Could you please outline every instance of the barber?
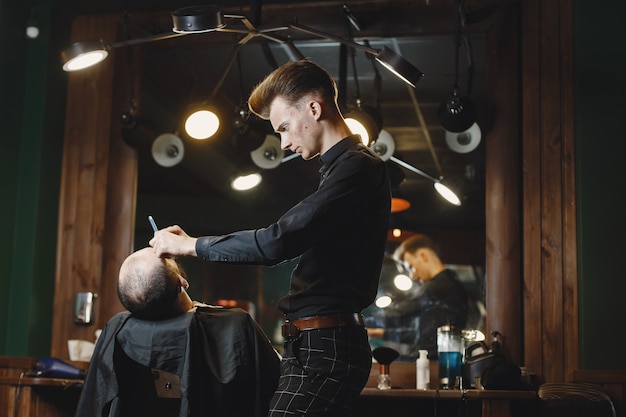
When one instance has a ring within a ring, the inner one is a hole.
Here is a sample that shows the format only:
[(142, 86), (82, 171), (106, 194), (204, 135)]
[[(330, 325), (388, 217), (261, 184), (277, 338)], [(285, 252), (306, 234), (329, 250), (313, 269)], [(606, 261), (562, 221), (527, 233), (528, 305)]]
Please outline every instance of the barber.
[(289, 293), (278, 301), (278, 307), (284, 314), (283, 334), (285, 341), (279, 386), (270, 404), (270, 416), (351, 416), (352, 405), (367, 381), (371, 367), (371, 352), (361, 312), (374, 301), (385, 249), (390, 209), (390, 192), (388, 175), (383, 161), (350, 132), (337, 105), (337, 87), (329, 72), (306, 59), (284, 64), (267, 76), (251, 93), (248, 104), (252, 112), (269, 122), (281, 138), (281, 147), (299, 154), (306, 161), (320, 155), (321, 179), (318, 189), (289, 210), (277, 221), (265, 228), (240, 231), (221, 236), (190, 237), (178, 226), (171, 226), (156, 232), (150, 244), (159, 256), (196, 256), (206, 261), (245, 264), (273, 265), (299, 257), (299, 261), (292, 273)]

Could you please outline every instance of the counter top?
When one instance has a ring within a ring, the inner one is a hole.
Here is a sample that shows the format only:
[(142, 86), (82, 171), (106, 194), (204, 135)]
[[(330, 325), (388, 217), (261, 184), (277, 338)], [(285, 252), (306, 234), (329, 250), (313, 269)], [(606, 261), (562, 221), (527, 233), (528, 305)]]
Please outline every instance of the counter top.
[(29, 386), (61, 387), (82, 387), (83, 383), (83, 379), (66, 379), (58, 378), (36, 377), (28, 376), (22, 377), (16, 376), (18, 377), (0, 377), (0, 385)]
[(536, 392), (531, 390), (479, 390), (475, 389), (463, 390), (454, 389), (450, 390), (438, 390), (398, 389), (380, 390), (376, 388), (366, 388), (361, 392), (361, 396), (372, 397), (385, 397), (390, 398), (394, 397), (434, 399), (438, 398), (445, 399), (486, 399), (495, 400), (499, 399), (510, 400), (531, 400), (537, 398)]

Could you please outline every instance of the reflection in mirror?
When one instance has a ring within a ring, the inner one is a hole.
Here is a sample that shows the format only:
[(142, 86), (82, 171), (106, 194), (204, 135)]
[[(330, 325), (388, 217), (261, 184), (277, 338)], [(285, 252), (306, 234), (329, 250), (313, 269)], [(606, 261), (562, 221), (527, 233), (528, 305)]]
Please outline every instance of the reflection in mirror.
[[(269, 123), (257, 121), (242, 113), (248, 93), (272, 68), (290, 59), (281, 45), (252, 42), (239, 50), (236, 60), (215, 97), (225, 121), (214, 137), (199, 142), (185, 135), (181, 124), (187, 108), (210, 97), (233, 49), (233, 38), (225, 37), (222, 42), (204, 43), (200, 40), (183, 38), (142, 46), (140, 65), (134, 68), (141, 83), (139, 89), (137, 123), (123, 133), (127, 142), (137, 149), (139, 165), (137, 194), (136, 247), (145, 246), (152, 233), (146, 220), (147, 215), (153, 215), (160, 227), (179, 223), (191, 235), (215, 235), (243, 229), (265, 227), (318, 186), (319, 164), (285, 155), (283, 162), (266, 169), (255, 167), (250, 155), (271, 131)], [(487, 126), (482, 125), (483, 140), (470, 151), (459, 152), (449, 145), (437, 116), (438, 108), (450, 95), (455, 77), (454, 55), (456, 46), (454, 36), (438, 36), (383, 38), (372, 39), (369, 44), (376, 49), (386, 46), (400, 53), (426, 73), (415, 89), (411, 89), (362, 53), (354, 53), (356, 71), (352, 71), (346, 50), (337, 42), (322, 40), (304, 40), (293, 42), (303, 55), (325, 67), (338, 82), (344, 114), (354, 107), (358, 82), (360, 101), (380, 111), (383, 129), (391, 135), (395, 143), (394, 157), (422, 170), (437, 178), (442, 177), (461, 194), (461, 207), (446, 202), (433, 190), (433, 182), (388, 160), (394, 196), (406, 199), (411, 207), (391, 215), (391, 226), (407, 232), (427, 233), (445, 249), (444, 261), (456, 269), (470, 292), (484, 306), (485, 213), (484, 196), (484, 138)], [(194, 259), (186, 259), (182, 262), (190, 277), (190, 293), (196, 300), (213, 303), (222, 300), (242, 300), (254, 309), (256, 318), (277, 345), (282, 342), (275, 332), (282, 318), (274, 303), (288, 291), (290, 272), (297, 259), (273, 268), (206, 264)], [(485, 44), (483, 35), (473, 34), (467, 38), (472, 49), (460, 57), (459, 90), (476, 104), (477, 121), (480, 125), (486, 119), (484, 62)], [(174, 166), (165, 167), (155, 161), (150, 151), (154, 139), (164, 133), (173, 133), (184, 142), (184, 158)], [(262, 181), (256, 188), (242, 192), (232, 191), (230, 181), (238, 172), (251, 168), (262, 174)], [(381, 275), (381, 292), (386, 290), (399, 270), (390, 257), (400, 240), (390, 235), (387, 260)], [(380, 313), (373, 307), (367, 313), (374, 321)]]
[[(364, 313), (372, 348), (383, 346), (395, 349), (400, 354), (398, 361), (414, 362), (418, 358), (420, 350), (427, 351), (430, 358), (435, 358), (437, 354), (436, 342), (436, 331), (439, 326), (454, 325), (463, 329), (477, 331), (484, 334), (485, 309), (484, 304), (484, 272), (481, 265), (442, 264), (434, 269), (424, 269), (422, 256), (432, 259), (433, 254), (424, 254), (410, 249), (409, 253), (418, 255), (409, 262), (403, 262), (395, 254), (386, 256), (381, 275), (376, 301)], [(418, 265), (420, 272), (416, 272), (414, 265)]]

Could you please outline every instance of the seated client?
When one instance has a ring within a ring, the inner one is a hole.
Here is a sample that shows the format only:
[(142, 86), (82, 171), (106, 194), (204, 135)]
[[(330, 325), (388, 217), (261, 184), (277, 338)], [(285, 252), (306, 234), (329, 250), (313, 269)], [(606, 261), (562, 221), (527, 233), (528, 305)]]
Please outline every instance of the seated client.
[(75, 416), (101, 416), (105, 415), (198, 416), (250, 417), (267, 415), (270, 400), (277, 386), (279, 373), (279, 357), (266, 336), (250, 315), (241, 309), (216, 307), (192, 301), (186, 291), (188, 285), (183, 269), (172, 259), (159, 259), (149, 247), (133, 253), (123, 262), (118, 279), (118, 295), (127, 312), (118, 313), (107, 323), (98, 339), (87, 374)]

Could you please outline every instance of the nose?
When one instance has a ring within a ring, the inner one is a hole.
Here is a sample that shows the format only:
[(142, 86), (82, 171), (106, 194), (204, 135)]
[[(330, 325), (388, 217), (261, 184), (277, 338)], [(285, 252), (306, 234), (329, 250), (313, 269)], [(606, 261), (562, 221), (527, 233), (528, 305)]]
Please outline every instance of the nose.
[(286, 150), (290, 149), (291, 143), (288, 139), (287, 135), (285, 133), (281, 133), (280, 135), (281, 149)]

